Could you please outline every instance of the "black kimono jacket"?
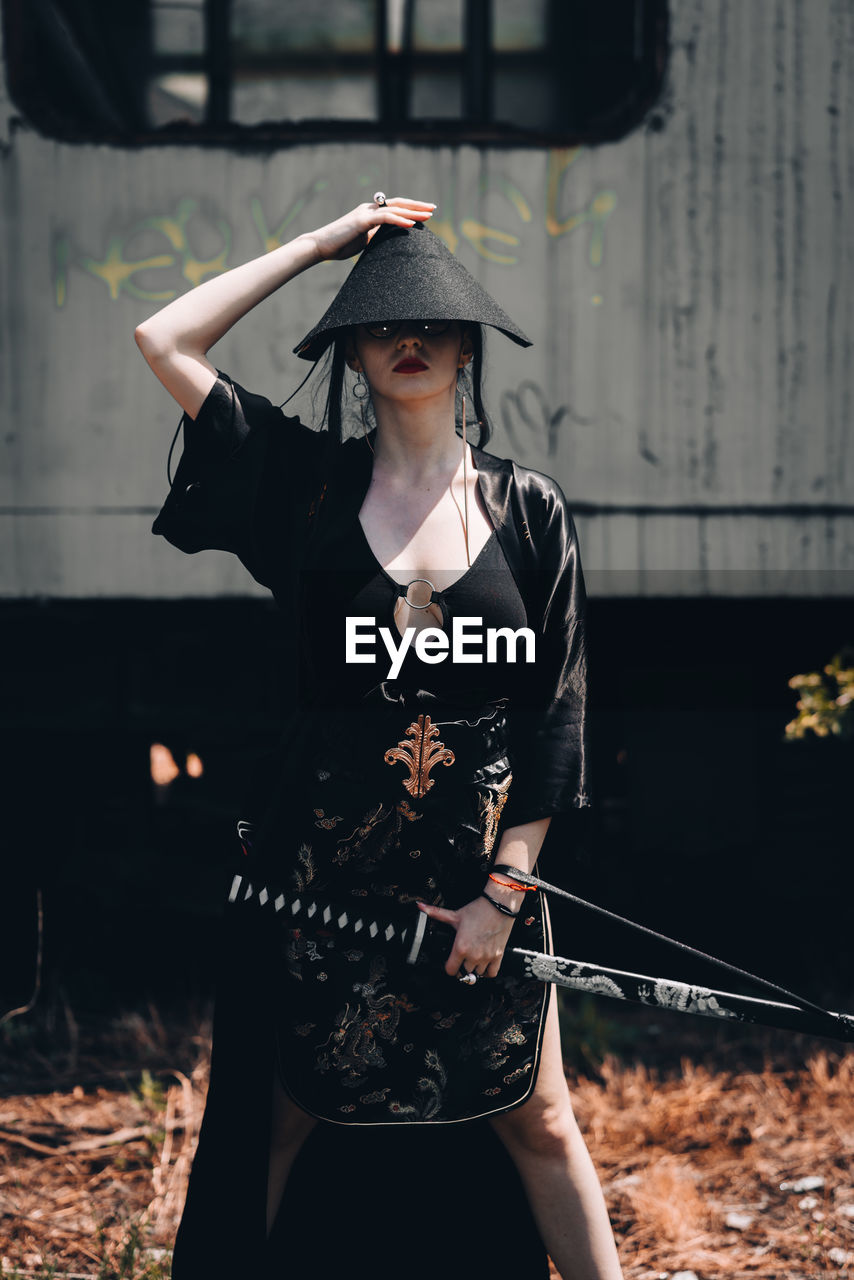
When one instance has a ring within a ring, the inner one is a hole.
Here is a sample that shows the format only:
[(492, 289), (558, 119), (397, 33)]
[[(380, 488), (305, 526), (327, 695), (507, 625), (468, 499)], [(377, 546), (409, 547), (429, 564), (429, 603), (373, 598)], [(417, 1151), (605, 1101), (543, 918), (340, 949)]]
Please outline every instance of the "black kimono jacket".
[[(351, 522), (359, 513), (371, 478), (372, 454), (360, 437), (332, 449), (327, 434), (314, 431), (221, 374), (195, 420), (184, 416), (185, 447), (170, 493), (152, 528), (185, 553), (214, 548), (235, 552), (258, 583), (268, 587), (283, 610), (299, 613), (299, 567), (310, 560), (311, 542), (320, 528), (339, 521)], [(503, 821), (504, 828), (589, 805), (585, 591), (575, 526), (560, 486), (550, 477), (474, 447), (479, 486), (499, 542), (518, 587), (537, 641), (528, 699), (510, 711), (515, 775)]]
[[(235, 553), (258, 582), (268, 587), (285, 611), (299, 610), (300, 565), (310, 562), (312, 541), (325, 526), (357, 517), (371, 478), (372, 453), (359, 438), (330, 450), (327, 433), (315, 432), (221, 374), (195, 420), (184, 417), (185, 446), (170, 493), (152, 529), (186, 553), (214, 547)], [(585, 595), (574, 524), (561, 489), (552, 478), (474, 448), (480, 490), (538, 641), (527, 704), (511, 708), (513, 783), (503, 817), (502, 828), (589, 805), (586, 697)], [(223, 920), (208, 1100), (173, 1262), (173, 1280), (204, 1280), (264, 1273), (268, 1262), (264, 1225), (273, 1051), (270, 999), (275, 978), (257, 934), (239, 913)]]

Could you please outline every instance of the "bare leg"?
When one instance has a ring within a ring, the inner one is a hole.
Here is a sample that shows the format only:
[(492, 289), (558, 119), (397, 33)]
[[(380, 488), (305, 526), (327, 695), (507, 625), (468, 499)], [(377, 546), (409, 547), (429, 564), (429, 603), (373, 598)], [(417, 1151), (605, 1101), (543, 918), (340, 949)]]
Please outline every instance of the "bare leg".
[(291, 1168), (305, 1140), (316, 1123), (315, 1119), (302, 1110), (285, 1092), (274, 1069), (271, 1117), (271, 1136), (269, 1157), (267, 1201), (267, 1236), (271, 1232)]
[[(493, 1117), (491, 1122), (517, 1167), (544, 1243), (563, 1280), (622, 1280), (622, 1273), (602, 1191), (594, 1166), (574, 1117), (562, 1062), (556, 1000), (552, 989), (537, 1084), (530, 1099), (520, 1107)], [(505, 1205), (496, 1207), (502, 1214), (508, 1209)]]

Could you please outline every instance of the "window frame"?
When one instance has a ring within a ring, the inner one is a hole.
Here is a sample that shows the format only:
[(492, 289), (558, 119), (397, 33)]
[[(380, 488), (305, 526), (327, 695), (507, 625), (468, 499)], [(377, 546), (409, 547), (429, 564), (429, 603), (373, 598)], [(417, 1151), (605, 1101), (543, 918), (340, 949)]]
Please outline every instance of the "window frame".
[[(375, 50), (341, 56), (327, 53), (292, 55), (293, 66), (329, 66), (331, 74), (340, 73), (342, 62), (355, 69), (375, 68), (378, 118), (273, 120), (250, 124), (228, 119), (233, 74), (229, 54), (229, 0), (204, 0), (205, 49), (201, 54), (151, 53), (147, 74), (208, 73), (208, 93), (203, 122), (172, 121), (163, 125), (115, 128), (104, 122), (86, 127), (67, 123), (52, 101), (39, 116), (19, 75), (27, 52), (22, 49), (21, 12), (33, 0), (3, 0), (4, 46), (8, 94), (25, 120), (39, 132), (56, 140), (123, 146), (181, 144), (275, 149), (285, 145), (356, 141), (393, 144), (450, 145), (507, 148), (565, 147), (617, 141), (640, 123), (660, 97), (668, 52), (669, 24), (668, 0), (626, 0), (635, 4), (634, 57), (638, 71), (615, 111), (605, 121), (561, 128), (536, 128), (490, 119), (496, 71), (508, 66), (542, 68), (555, 62), (555, 55), (547, 50), (494, 50), (491, 40), (491, 0), (464, 0), (464, 31), (462, 51), (388, 52), (387, 3), (377, 0)], [(408, 118), (405, 107), (414, 69), (460, 70), (464, 97), (461, 117)], [(289, 60), (278, 53), (272, 61), (277, 68), (287, 67)], [(39, 0), (40, 5), (52, 9), (52, 0)]]

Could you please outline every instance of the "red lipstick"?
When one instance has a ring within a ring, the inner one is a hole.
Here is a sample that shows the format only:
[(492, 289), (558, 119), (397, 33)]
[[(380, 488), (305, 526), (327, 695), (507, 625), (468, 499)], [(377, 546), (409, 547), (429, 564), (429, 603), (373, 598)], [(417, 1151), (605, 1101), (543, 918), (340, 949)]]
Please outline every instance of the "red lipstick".
[(405, 358), (393, 367), (393, 372), (402, 373), (406, 374), (419, 372), (426, 369), (427, 365), (419, 359), (415, 358)]

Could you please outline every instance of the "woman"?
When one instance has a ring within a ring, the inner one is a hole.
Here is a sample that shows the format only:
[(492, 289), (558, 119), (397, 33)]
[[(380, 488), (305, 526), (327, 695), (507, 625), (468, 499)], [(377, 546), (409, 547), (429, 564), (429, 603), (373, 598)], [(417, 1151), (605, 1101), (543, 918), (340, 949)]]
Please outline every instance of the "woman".
[[(248, 856), (238, 901), (267, 902), (232, 951), (246, 962), (233, 1001), (220, 994), (210, 1093), (190, 1198), (211, 1208), (216, 1193), (201, 1153), (228, 1127), (226, 1077), (238, 1078), (233, 1045), (254, 1035), (253, 1054), (271, 1054), (272, 1104), (243, 1129), (269, 1129), (265, 1179), (267, 1232), (272, 1227), (293, 1161), (317, 1118), (341, 1124), (452, 1123), (486, 1115), (517, 1165), (548, 1253), (567, 1280), (613, 1280), (621, 1274), (601, 1190), (573, 1116), (561, 1060), (556, 1004), (550, 989), (501, 968), (507, 942), (537, 950), (547, 944), (547, 919), (511, 871), (532, 871), (553, 813), (585, 803), (583, 586), (572, 519), (555, 482), (470, 446), (472, 416), (485, 434), (480, 389), (481, 323), (525, 346), (529, 341), (427, 228), (434, 204), (379, 194), (343, 217), (197, 287), (139, 326), (135, 338), (153, 371), (184, 411), (185, 449), (171, 493), (153, 529), (187, 552), (214, 546), (233, 551), (298, 622), (301, 699), (287, 726), (272, 782), (268, 777), (242, 830)], [(314, 432), (230, 381), (207, 360), (207, 351), (258, 302), (317, 262), (346, 258), (365, 250), (328, 312), (296, 350), (311, 360), (333, 346), (326, 432)], [(335, 930), (275, 917), (287, 894), (348, 905), (342, 920), (386, 905), (388, 919), (419, 912), (431, 921), (425, 946), (395, 953), (335, 937)], [(281, 992), (247, 1012), (259, 920), (266, 920), (264, 963), (276, 966)], [(341, 396), (347, 366), (355, 399), (375, 416), (375, 430), (341, 444)], [(243, 1193), (247, 1223), (261, 1195), (256, 1144), (245, 1138)], [(459, 394), (472, 374), (471, 404)]]

